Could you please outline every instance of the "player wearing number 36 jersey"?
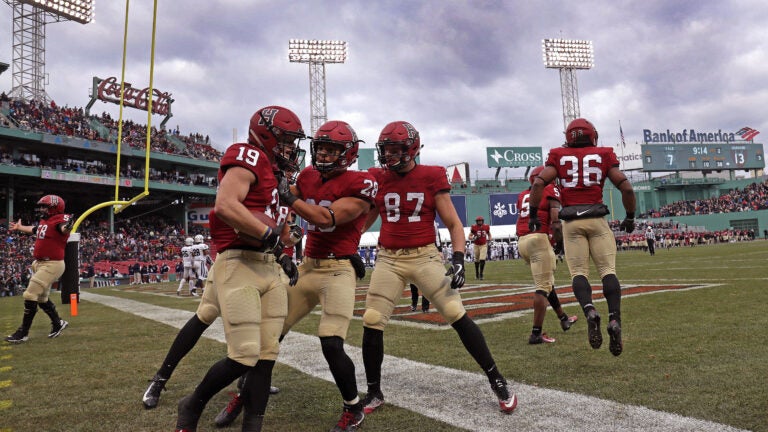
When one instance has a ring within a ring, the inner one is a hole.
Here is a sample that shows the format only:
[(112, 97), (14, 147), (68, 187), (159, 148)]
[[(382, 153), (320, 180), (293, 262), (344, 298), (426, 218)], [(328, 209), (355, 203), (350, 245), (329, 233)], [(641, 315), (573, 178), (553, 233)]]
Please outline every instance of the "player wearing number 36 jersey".
[[(362, 349), (368, 387), (368, 393), (364, 401), (365, 411), (370, 413), (385, 403), (380, 380), (384, 353), (383, 332), (405, 285), (414, 283), (457, 332), (466, 349), (487, 374), (492, 388), (498, 398), (501, 410), (508, 413), (513, 411), (517, 403), (516, 395), (510, 393), (505, 380), (498, 370), (480, 329), (467, 314), (458, 291), (464, 285), (464, 251), (465, 247), (463, 226), (450, 199), (450, 187), (443, 167), (418, 165), (414, 162), (421, 146), (418, 132), (409, 122), (397, 121), (384, 126), (376, 145), (382, 167), (369, 169), (378, 182), (379, 190), (375, 201), (376, 211), (369, 214), (365, 227), (369, 228), (379, 215), (381, 219), (378, 254), (366, 300), (366, 310), (363, 317), (364, 327)], [(434, 222), (437, 213), (449, 230), (454, 249), (451, 269), (446, 273), (441, 254), (436, 248)]]
[(634, 231), (635, 196), (630, 182), (619, 168), (619, 161), (611, 147), (597, 147), (598, 133), (592, 123), (582, 118), (571, 121), (566, 130), (566, 142), (564, 146), (550, 151), (543, 170), (534, 180), (531, 190), (529, 229), (536, 232), (542, 223), (538, 219), (536, 206), (541, 201), (545, 186), (556, 178), (560, 180), (562, 207), (559, 216), (563, 223), (563, 234), (566, 258), (572, 279), (573, 290), (587, 318), (589, 343), (594, 350), (602, 346), (602, 334), (600, 328), (600, 319), (592, 300), (592, 288), (588, 282), (590, 256), (600, 274), (609, 313), (609, 322), (607, 328), (610, 339), (609, 349), (614, 356), (620, 355), (623, 349), (620, 308), (621, 296), (620, 285), (615, 268), (616, 249), (614, 236), (604, 217), (609, 211), (602, 201), (604, 182), (608, 179), (620, 190), (626, 217), (620, 226), (627, 232)]

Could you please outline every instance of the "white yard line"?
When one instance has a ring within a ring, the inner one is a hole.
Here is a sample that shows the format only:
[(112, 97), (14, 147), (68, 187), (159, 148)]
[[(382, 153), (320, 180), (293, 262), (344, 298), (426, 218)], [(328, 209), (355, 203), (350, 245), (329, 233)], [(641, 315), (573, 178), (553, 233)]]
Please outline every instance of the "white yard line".
[[(519, 406), (511, 416), (499, 412), (497, 402), (484, 375), (452, 369), (385, 355), (382, 376), (386, 403), (409, 409), (417, 413), (467, 430), (484, 432), (581, 430), (602, 431), (655, 431), (724, 432), (741, 430), (729, 426), (654, 410), (639, 406), (626, 405), (589, 396), (519, 384), (511, 383), (519, 399)], [(291, 332), (281, 345), (280, 362), (309, 375), (332, 382), (332, 377), (322, 356), (318, 337)], [(98, 303), (151, 320), (157, 321), (179, 329), (192, 317), (192, 312), (157, 306), (132, 300), (86, 292), (80, 293), (83, 300)], [(345, 349), (357, 366), (357, 383), (365, 383), (361, 349), (346, 344)], [(203, 336), (224, 343), (222, 323), (218, 320), (205, 332)]]

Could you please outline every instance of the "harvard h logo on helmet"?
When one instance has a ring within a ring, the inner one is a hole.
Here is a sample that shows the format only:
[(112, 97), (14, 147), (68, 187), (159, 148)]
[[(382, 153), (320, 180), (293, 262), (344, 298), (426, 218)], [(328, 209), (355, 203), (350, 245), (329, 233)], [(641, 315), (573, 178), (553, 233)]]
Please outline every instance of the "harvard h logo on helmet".
[[(310, 143), (310, 150), (312, 157), (312, 164), (314, 168), (323, 173), (346, 169), (357, 159), (360, 141), (353, 128), (347, 123), (343, 121), (333, 120), (325, 123), (319, 127)], [(338, 158), (332, 162), (320, 162), (318, 159), (318, 147), (323, 144), (329, 144), (334, 146), (339, 151)]]
[(564, 146), (571, 147), (580, 147), (597, 146), (598, 136), (598, 132), (592, 123), (583, 118), (577, 118), (570, 122), (567, 127), (565, 133), (566, 142)]
[(64, 213), (65, 207), (65, 203), (63, 199), (56, 195), (45, 195), (36, 204), (35, 211), (41, 219), (45, 219), (54, 215)]
[(297, 173), (304, 159), (306, 151), (299, 147), (301, 140), (306, 138), (299, 118), (289, 109), (279, 106), (268, 106), (259, 110), (250, 118), (248, 143), (261, 147), (274, 162), (278, 169), (286, 173)]
[[(397, 171), (404, 167), (418, 156), (421, 146), (419, 133), (410, 123), (403, 121), (396, 121), (388, 124), (383, 128), (376, 144), (379, 162), (382, 167)], [(385, 146), (398, 145), (402, 146), (402, 151), (398, 154), (385, 154)]]

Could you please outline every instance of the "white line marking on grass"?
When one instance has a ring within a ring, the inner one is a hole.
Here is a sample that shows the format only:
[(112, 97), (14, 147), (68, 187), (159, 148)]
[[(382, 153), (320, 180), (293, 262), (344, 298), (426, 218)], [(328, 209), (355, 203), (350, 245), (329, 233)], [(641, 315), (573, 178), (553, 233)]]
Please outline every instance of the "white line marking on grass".
[[(471, 431), (496, 432), (508, 431), (531, 432), (580, 429), (595, 431), (624, 431), (735, 432), (741, 430), (725, 425), (654, 410), (639, 406), (626, 405), (593, 397), (510, 382), (519, 399), (518, 409), (511, 415), (500, 414), (497, 401), (485, 376), (480, 373), (472, 373), (385, 355), (382, 373), (383, 389), (387, 403), (408, 409), (425, 416)], [(314, 377), (334, 382), (323, 358), (318, 337), (291, 332), (284, 341), (278, 361)], [(132, 300), (96, 294), (91, 292), (81, 292), (81, 299), (98, 303), (180, 329), (192, 316), (191, 312), (152, 305)], [(346, 344), (345, 349), (355, 363), (358, 383), (365, 383), (361, 349)], [(217, 320), (202, 336), (224, 343), (224, 334), (221, 321)]]

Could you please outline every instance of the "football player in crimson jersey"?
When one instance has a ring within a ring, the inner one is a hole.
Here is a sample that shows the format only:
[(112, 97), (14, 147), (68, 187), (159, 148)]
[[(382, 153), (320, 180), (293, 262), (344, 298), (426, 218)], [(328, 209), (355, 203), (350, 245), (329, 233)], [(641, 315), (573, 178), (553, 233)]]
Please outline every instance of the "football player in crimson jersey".
[[(219, 315), (223, 320), (228, 356), (213, 365), (193, 393), (179, 401), (176, 431), (194, 431), (204, 407), (213, 396), (240, 376), (246, 375), (245, 385), (249, 396), (242, 398), (245, 411), (242, 431), (260, 431), (269, 395), (272, 370), (279, 351), (279, 336), (287, 310), (286, 286), (295, 281), (297, 270), (290, 258), (281, 253), (280, 239), (287, 238), (287, 230), (279, 233), (253, 215), (257, 211), (275, 219), (277, 226), (282, 226), (278, 211), (277, 181), (275, 173), (296, 171), (304, 152), (297, 145), (305, 137), (299, 118), (291, 111), (281, 106), (268, 106), (255, 112), (250, 120), (248, 143), (233, 143), (223, 154), (218, 173), (218, 189), (214, 207), (209, 217), (212, 240), (217, 249), (217, 258), (208, 274), (201, 302), (195, 314), (178, 333), (162, 365), (153, 378), (143, 397), (145, 408), (157, 407), (161, 392), (179, 362), (194, 346), (201, 335)], [(251, 238), (261, 240), (256, 244)]]
[[(415, 159), (421, 147), (418, 131), (408, 122), (396, 121), (384, 126), (376, 145), (382, 167), (369, 169), (378, 182), (379, 188), (375, 203), (377, 209), (369, 214), (364, 228), (369, 228), (381, 215), (381, 229), (379, 237), (379, 251), (370, 282), (363, 319), (364, 326), (362, 350), (369, 392), (364, 400), (365, 410), (369, 413), (385, 403), (381, 386), (381, 370), (384, 353), (383, 332), (406, 283), (413, 283), (457, 332), (466, 349), (485, 372), (498, 399), (501, 411), (511, 413), (517, 405), (517, 397), (509, 391), (506, 381), (497, 368), (480, 329), (467, 314), (458, 291), (464, 285), (464, 256), (465, 246), (463, 226), (450, 199), (450, 187), (443, 167), (416, 164)], [(436, 238), (434, 223), (437, 214), (447, 227), (454, 247), (451, 267), (447, 274), (435, 242)]]
[[(619, 167), (619, 160), (611, 147), (597, 147), (598, 133), (592, 123), (582, 118), (572, 120), (566, 129), (566, 142), (564, 146), (550, 150), (544, 169), (536, 177), (531, 189), (530, 203), (541, 203), (544, 187), (556, 178), (560, 180), (561, 195), (563, 208), (559, 214), (562, 221), (566, 260), (571, 274), (573, 291), (587, 317), (589, 343), (594, 350), (600, 348), (603, 339), (600, 327), (601, 319), (592, 301), (592, 289), (588, 280), (589, 272), (589, 260), (591, 256), (601, 277), (604, 295), (608, 304), (609, 318), (607, 329), (610, 339), (609, 350), (615, 356), (620, 355), (623, 349), (620, 308), (621, 296), (620, 285), (615, 268), (616, 246), (614, 236), (604, 217), (608, 212), (607, 207), (602, 203), (603, 187), (607, 178), (621, 191), (626, 217), (619, 226), (627, 232), (633, 232), (636, 203), (632, 185)], [(531, 204), (529, 226), (531, 231), (537, 231), (541, 225), (537, 215), (538, 209)]]
[(73, 216), (65, 213), (65, 202), (61, 197), (54, 195), (46, 195), (37, 202), (35, 209), (37, 215), (40, 219), (38, 223), (30, 226), (22, 225), (20, 220), (9, 224), (9, 231), (18, 231), (34, 235), (35, 241), (33, 252), (34, 260), (31, 266), (33, 273), (23, 294), (24, 302), (24, 313), (22, 323), (15, 333), (5, 338), (8, 343), (21, 343), (28, 340), (28, 334), (35, 315), (39, 306), (51, 319), (52, 327), (48, 337), (55, 338), (68, 326), (68, 322), (61, 319), (57, 312), (54, 304), (49, 298), (52, 283), (59, 279), (65, 270), (64, 254), (66, 245), (74, 220)]
[(474, 262), (476, 273), (476, 279), (482, 280), (484, 276), (483, 274), (488, 252), (489, 242), (492, 240), (490, 232), (490, 226), (484, 223), (484, 218), (481, 216), (477, 216), (476, 223), (470, 227), (469, 240), (473, 242), (473, 250)]
[[(555, 339), (542, 332), (547, 305), (550, 304), (560, 320), (561, 328), (566, 332), (578, 318), (577, 316), (570, 317), (563, 311), (554, 287), (554, 273), (556, 266), (556, 257), (550, 242), (549, 234), (551, 229), (555, 242), (562, 242), (561, 222), (558, 215), (561, 207), (559, 189), (551, 183), (545, 187), (542, 199), (538, 206), (538, 217), (542, 226), (535, 232), (529, 231), (528, 224), (531, 206), (529, 200), (530, 188), (520, 193), (518, 197), (517, 206), (519, 213), (516, 227), (516, 231), (519, 238), (518, 245), (520, 254), (530, 267), (535, 285), (533, 326), (532, 333), (529, 338), (529, 344), (554, 343)], [(539, 166), (532, 169), (529, 179), (532, 184), (535, 178), (545, 167)]]
[(364, 223), (377, 192), (377, 183), (369, 173), (347, 170), (357, 158), (360, 140), (347, 122), (332, 120), (320, 126), (311, 142), (312, 164), (299, 173), (295, 186), (291, 190), (286, 180), (281, 180), (279, 191), (280, 199), (308, 223), (303, 261), (299, 268), (299, 282), (288, 290), (288, 312), (282, 334), (287, 334), (291, 327), (312, 311), (318, 303), (323, 306), (318, 331), (323, 353), (343, 399), (343, 413), (333, 431), (355, 430), (365, 418), (357, 389), (354, 364), (345, 352), (343, 345), (354, 310), (356, 279), (356, 272), (351, 260), (356, 255)]

